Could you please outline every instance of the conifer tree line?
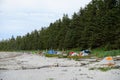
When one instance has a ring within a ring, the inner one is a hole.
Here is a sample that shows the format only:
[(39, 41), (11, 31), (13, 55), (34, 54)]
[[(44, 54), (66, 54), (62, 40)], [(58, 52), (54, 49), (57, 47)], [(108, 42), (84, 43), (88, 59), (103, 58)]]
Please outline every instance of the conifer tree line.
[(64, 49), (83, 48), (94, 48), (103, 47), (107, 49), (107, 50), (116, 49), (120, 49), (120, 0), (93, 0), (84, 8), (80, 8), (80, 10), (72, 15), (72, 18), (69, 18), (67, 14), (64, 14), (62, 18), (52, 23), (47, 27), (43, 27), (39, 30), (35, 30), (30, 33), (25, 34), (27, 35), (21, 36), (17, 36), (15, 39), (13, 36), (9, 39), (0, 41), (0, 50), (34, 50), (53, 49)]

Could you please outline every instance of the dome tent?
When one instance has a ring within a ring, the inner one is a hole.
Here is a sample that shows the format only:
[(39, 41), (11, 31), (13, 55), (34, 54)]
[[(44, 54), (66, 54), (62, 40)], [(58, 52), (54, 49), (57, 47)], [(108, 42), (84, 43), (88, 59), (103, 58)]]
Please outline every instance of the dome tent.
[(110, 65), (114, 65), (115, 64), (113, 59), (110, 55), (109, 57), (105, 57), (104, 59), (100, 61), (100, 64)]
[(80, 53), (81, 56), (88, 56), (90, 53), (90, 51), (88, 50), (82, 50)]
[(51, 49), (51, 50), (48, 51), (48, 54), (56, 54), (57, 52)]

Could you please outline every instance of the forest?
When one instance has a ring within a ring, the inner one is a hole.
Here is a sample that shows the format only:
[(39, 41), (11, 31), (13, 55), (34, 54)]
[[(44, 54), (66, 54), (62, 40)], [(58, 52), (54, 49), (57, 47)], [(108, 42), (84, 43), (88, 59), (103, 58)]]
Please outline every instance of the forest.
[(54, 22), (49, 24), (49, 26), (45, 27), (43, 27), (39, 30), (35, 30), (30, 33), (26, 33), (26, 35), (22, 36), (16, 36), (18, 37), (11, 36), (11, 38), (6, 40), (1, 40), (0, 43), (0, 51), (23, 50), (37, 50), (54, 49), (65, 50), (78, 48), (79, 49), (86, 49), (91, 48), (89, 49), (102, 48), (102, 47), (105, 48), (107, 50), (111, 50), (120, 49), (120, 0), (93, 0), (83, 8), (80, 8), (78, 12), (74, 12), (74, 13), (70, 19), (68, 16), (68, 14), (63, 14), (63, 17), (59, 19)]

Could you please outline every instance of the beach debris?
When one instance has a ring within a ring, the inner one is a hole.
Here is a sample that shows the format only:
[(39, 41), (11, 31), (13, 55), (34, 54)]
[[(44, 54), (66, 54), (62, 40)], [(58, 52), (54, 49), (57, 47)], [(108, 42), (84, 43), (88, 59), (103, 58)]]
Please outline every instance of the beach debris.
[(100, 64), (111, 66), (116, 64), (115, 63), (112, 57), (110, 55), (109, 57), (105, 57), (104, 59), (100, 61)]
[(113, 57), (114, 61), (116, 61), (120, 60), (120, 56), (117, 56)]
[(102, 71), (107, 71), (113, 69), (119, 69), (120, 67), (120, 65), (116, 63), (115, 62), (113, 59), (113, 57), (109, 56), (104, 58), (99, 62), (97, 62), (93, 64), (89, 65), (90, 70), (98, 69)]
[(55, 53), (58, 55), (62, 54), (62, 52), (58, 51)]

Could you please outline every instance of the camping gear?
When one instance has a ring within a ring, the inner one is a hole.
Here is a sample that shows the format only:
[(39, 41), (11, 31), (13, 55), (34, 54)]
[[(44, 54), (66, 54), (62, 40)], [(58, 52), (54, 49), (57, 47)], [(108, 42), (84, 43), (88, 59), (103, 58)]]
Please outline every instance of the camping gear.
[(90, 54), (90, 51), (88, 50), (84, 50), (80, 52), (80, 56), (86, 56)]
[(100, 64), (110, 65), (114, 65), (115, 64), (113, 59), (110, 55), (109, 57), (105, 57), (101, 62), (100, 60)]
[(69, 55), (71, 55), (75, 52), (69, 52)]
[(56, 54), (56, 51), (52, 50), (50, 50), (49, 49), (48, 54)]
[(69, 55), (72, 56), (78, 56), (78, 54), (74, 52), (70, 52)]
[(78, 56), (78, 54), (74, 52), (71, 56)]

